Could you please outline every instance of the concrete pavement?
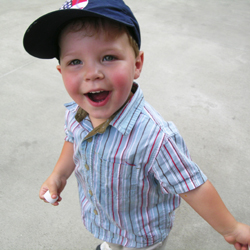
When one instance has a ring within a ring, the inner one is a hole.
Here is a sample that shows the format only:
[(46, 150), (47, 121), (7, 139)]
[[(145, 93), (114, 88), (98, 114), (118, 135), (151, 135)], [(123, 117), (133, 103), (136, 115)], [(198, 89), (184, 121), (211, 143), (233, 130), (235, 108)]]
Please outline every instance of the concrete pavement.
[[(205, 1), (195, 0), (165, 0), (161, 1), (149, 0), (124, 0), (132, 9), (140, 24), (142, 35), (142, 49), (145, 53), (145, 62), (143, 72), (138, 81), (143, 89), (146, 98), (162, 115), (165, 119), (174, 121), (187, 144), (192, 156), (217, 189), (228, 208), (239, 221), (250, 224), (250, 170), (249, 166), (250, 160), (250, 41), (250, 2), (246, 0), (209, 0)], [(1, 138), (0, 171), (0, 250), (34, 250), (39, 249), (64, 250), (94, 250), (99, 241), (86, 231), (81, 222), (76, 183), (74, 176), (70, 177), (66, 188), (63, 192), (63, 201), (58, 208), (39, 201), (38, 192), (41, 185), (51, 172), (60, 152), (64, 137), (64, 103), (71, 100), (64, 89), (60, 76), (55, 68), (57, 64), (56, 60), (39, 60), (28, 55), (24, 50), (22, 44), (23, 34), (30, 23), (43, 14), (58, 9), (64, 2), (59, 0), (5, 1), (1, 0), (0, 17), (0, 82), (1, 86), (0, 131)], [(227, 250), (234, 249), (184, 202), (176, 214), (176, 221), (168, 241), (168, 250), (179, 250)]]

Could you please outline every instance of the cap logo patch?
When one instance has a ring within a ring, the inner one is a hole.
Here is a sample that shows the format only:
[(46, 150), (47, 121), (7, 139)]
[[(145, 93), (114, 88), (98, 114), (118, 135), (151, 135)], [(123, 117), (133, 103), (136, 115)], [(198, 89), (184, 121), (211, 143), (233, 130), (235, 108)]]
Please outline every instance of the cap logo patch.
[(88, 0), (74, 0), (72, 1), (72, 5), (71, 9), (83, 9), (87, 6), (88, 2)]
[(60, 10), (69, 9), (83, 9), (87, 6), (89, 1), (87, 0), (67, 0), (64, 4), (60, 9)]

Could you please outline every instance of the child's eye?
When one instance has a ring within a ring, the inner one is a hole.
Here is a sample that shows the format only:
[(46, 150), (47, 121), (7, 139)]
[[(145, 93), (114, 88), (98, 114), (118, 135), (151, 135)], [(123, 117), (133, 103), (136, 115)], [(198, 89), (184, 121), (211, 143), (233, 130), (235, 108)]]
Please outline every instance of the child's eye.
[(103, 61), (111, 61), (115, 60), (115, 57), (111, 55), (106, 55), (105, 57), (104, 55)]
[(77, 65), (82, 64), (81, 60), (77, 59), (73, 60), (68, 64), (71, 65)]

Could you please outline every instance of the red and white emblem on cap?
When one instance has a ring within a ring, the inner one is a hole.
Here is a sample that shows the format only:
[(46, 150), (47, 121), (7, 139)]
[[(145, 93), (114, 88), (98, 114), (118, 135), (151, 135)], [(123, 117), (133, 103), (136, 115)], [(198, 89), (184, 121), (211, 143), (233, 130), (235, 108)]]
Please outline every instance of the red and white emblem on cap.
[(87, 6), (88, 2), (88, 0), (72, 0), (72, 5), (71, 9), (83, 9)]

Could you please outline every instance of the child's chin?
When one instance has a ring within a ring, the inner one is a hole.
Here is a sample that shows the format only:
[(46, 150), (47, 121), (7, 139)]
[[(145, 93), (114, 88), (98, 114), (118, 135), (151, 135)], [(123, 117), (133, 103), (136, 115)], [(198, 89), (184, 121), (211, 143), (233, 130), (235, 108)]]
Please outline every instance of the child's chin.
[(90, 118), (97, 120), (105, 120), (105, 121), (111, 117), (113, 115), (109, 113), (110, 112), (104, 114), (103, 112), (93, 112), (89, 114)]

